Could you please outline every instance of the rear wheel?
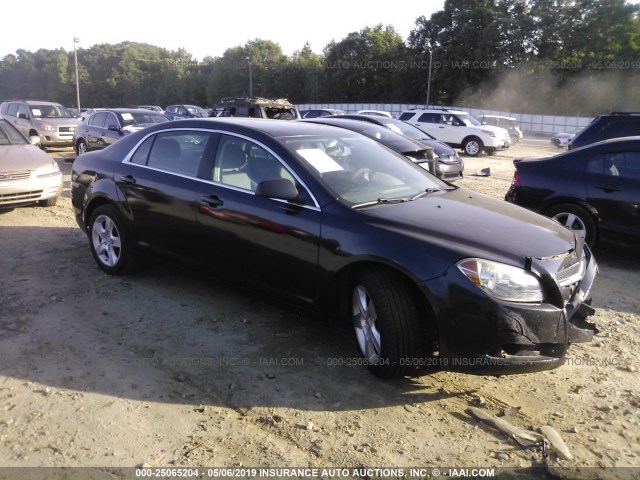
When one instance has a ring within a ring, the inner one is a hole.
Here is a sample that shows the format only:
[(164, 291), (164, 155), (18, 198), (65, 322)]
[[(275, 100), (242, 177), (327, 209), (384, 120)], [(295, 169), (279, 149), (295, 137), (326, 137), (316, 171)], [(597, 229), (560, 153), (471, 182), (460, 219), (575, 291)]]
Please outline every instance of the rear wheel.
[(371, 372), (380, 378), (392, 378), (402, 376), (414, 365), (419, 365), (419, 352), (422, 345), (420, 340), (422, 336), (417, 307), (406, 280), (391, 272), (379, 269), (373, 269), (362, 272), (357, 278), (352, 287), (352, 319), (358, 347), (365, 363)]
[(597, 237), (597, 228), (596, 223), (592, 215), (586, 210), (578, 205), (568, 204), (560, 204), (548, 210), (545, 214), (557, 221), (567, 228), (571, 230), (578, 236), (585, 239), (585, 241), (590, 248), (596, 243)]
[(115, 275), (126, 273), (132, 265), (133, 245), (128, 232), (116, 208), (112, 205), (104, 205), (99, 207), (92, 213), (89, 223), (89, 240), (92, 253), (99, 267), (106, 272)]
[(472, 137), (464, 141), (463, 146), (463, 150), (467, 155), (472, 156), (478, 156), (484, 147), (483, 141), (476, 137)]
[(76, 151), (77, 155), (80, 155), (87, 152), (87, 146), (84, 140), (79, 140), (77, 143), (76, 147)]

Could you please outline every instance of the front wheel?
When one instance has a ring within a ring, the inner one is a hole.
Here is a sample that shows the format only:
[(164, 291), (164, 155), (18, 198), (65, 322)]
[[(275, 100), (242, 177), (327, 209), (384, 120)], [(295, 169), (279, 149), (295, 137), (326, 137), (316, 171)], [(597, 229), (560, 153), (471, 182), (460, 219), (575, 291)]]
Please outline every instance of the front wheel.
[(597, 235), (597, 228), (596, 223), (592, 215), (586, 210), (578, 205), (568, 204), (560, 204), (548, 210), (545, 214), (557, 221), (567, 228), (571, 230), (578, 236), (584, 239), (588, 246), (591, 247), (596, 243)]
[(116, 275), (126, 273), (130, 268), (132, 261), (132, 251), (133, 245), (128, 232), (116, 208), (112, 205), (104, 205), (99, 207), (92, 213), (89, 223), (89, 240), (92, 253), (99, 267), (107, 273)]
[(57, 197), (53, 197), (43, 200), (39, 201), (39, 205), (42, 207), (52, 207), (56, 205), (58, 201), (58, 197), (56, 196)]
[(406, 281), (397, 275), (387, 271), (375, 269), (365, 271), (358, 276), (352, 287), (352, 320), (358, 347), (364, 362), (371, 372), (380, 378), (392, 378), (404, 375), (410, 368), (419, 363), (419, 353), (421, 345), (421, 328), (417, 308)]
[(466, 140), (463, 144), (463, 151), (468, 155), (473, 157), (478, 156), (483, 149), (484, 145), (482, 141), (479, 138), (473, 137)]

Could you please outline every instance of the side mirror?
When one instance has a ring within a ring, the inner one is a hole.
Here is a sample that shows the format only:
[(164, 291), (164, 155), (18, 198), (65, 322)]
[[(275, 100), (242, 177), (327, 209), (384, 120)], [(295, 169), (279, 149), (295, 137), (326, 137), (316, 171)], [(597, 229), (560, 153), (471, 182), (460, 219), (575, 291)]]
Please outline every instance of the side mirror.
[(120, 132), (121, 129), (120, 128), (118, 125), (109, 125), (107, 129), (110, 131)]
[(24, 113), (19, 113), (18, 116), (18, 118), (24, 119), (28, 119), (28, 115)]
[(298, 191), (294, 184), (288, 179), (281, 178), (279, 179), (265, 180), (260, 182), (257, 186), (255, 193), (258, 197), (281, 199), (294, 202), (296, 201), (300, 201), (300, 196)]
[(29, 138), (29, 142), (33, 145), (39, 145), (41, 142), (41, 140), (39, 136), (30, 136)]

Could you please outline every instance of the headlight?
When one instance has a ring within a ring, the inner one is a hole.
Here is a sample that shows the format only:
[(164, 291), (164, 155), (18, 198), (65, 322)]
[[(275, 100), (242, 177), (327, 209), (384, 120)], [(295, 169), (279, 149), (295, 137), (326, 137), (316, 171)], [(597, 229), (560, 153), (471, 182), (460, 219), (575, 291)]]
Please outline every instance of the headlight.
[(52, 132), (56, 131), (56, 127), (55, 127), (43, 122), (40, 122), (38, 125), (39, 129)]
[(543, 298), (542, 288), (537, 278), (532, 273), (520, 268), (482, 259), (465, 259), (457, 264), (458, 269), (470, 280), (487, 293), (499, 299), (514, 302), (530, 303), (535, 302), (542, 302)]
[(496, 136), (495, 132), (487, 130), (482, 130), (482, 133), (484, 133), (492, 137), (496, 137)]
[(46, 166), (40, 167), (35, 170), (35, 175), (40, 178), (50, 176), (57, 175), (60, 171), (57, 163), (52, 160), (50, 164)]

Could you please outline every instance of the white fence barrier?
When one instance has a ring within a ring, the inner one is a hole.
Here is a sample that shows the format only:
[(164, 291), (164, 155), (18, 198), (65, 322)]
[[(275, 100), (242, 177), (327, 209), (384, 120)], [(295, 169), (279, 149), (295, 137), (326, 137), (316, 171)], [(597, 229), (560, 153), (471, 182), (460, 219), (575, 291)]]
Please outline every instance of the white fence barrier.
[[(484, 115), (498, 115), (516, 118), (524, 132), (550, 134), (562, 132), (569, 132), (578, 128), (583, 127), (590, 123), (593, 117), (563, 116), (539, 115), (497, 111), (493, 110), (451, 106), (451, 107), (438, 106), (434, 108), (447, 108), (465, 111), (476, 117)], [(424, 108), (424, 104), (392, 104), (370, 103), (354, 104), (325, 103), (321, 104), (297, 104), (298, 110), (317, 109), (322, 109), (326, 108), (342, 110), (348, 113), (355, 113), (361, 110), (380, 110), (389, 112), (395, 117), (399, 116), (403, 111), (414, 108), (419, 109)]]

